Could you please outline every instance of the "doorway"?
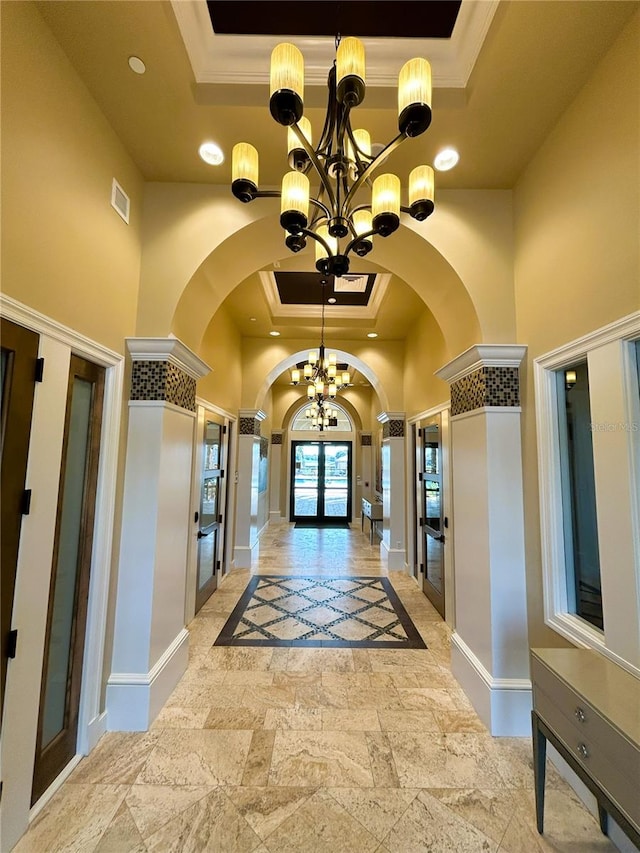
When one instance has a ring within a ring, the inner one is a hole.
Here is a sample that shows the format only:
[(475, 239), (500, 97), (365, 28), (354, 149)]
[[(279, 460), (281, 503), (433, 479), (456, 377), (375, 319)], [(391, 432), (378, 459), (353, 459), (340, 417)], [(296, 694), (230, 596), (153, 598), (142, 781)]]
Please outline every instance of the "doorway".
[(420, 506), (421, 552), (422, 589), (443, 619), (445, 615), (445, 583), (444, 560), (445, 529), (448, 525), (448, 520), (444, 514), (442, 436), (441, 415), (439, 414), (424, 421), (419, 431), (421, 453), (420, 457), (421, 469), (419, 473), (419, 479), (422, 485)]
[(39, 335), (3, 318), (1, 322), (0, 422), (1, 500), (1, 589), (0, 634), (2, 644), (0, 686), (0, 721), (2, 716), (8, 661), (13, 655), (16, 636), (11, 630), (19, 542), (22, 517), (27, 509), (28, 494), (25, 490), (26, 476), (39, 342)]
[(352, 446), (350, 441), (337, 442), (327, 441), (293, 441), (291, 445), (291, 469), (290, 520), (312, 522), (320, 525), (325, 524), (350, 523), (352, 518), (351, 501), (351, 490)]
[(229, 436), (227, 428), (222, 417), (209, 411), (205, 411), (202, 439), (202, 462), (200, 486), (200, 500), (197, 521), (199, 526), (198, 531), (196, 610), (198, 612), (217, 587), (222, 565), (225, 545), (224, 524), (226, 513), (226, 482), (224, 476)]
[(73, 355), (70, 364), (52, 571), (49, 598), (32, 794), (33, 805), (76, 753), (81, 684), (93, 539), (105, 372), (104, 368)]

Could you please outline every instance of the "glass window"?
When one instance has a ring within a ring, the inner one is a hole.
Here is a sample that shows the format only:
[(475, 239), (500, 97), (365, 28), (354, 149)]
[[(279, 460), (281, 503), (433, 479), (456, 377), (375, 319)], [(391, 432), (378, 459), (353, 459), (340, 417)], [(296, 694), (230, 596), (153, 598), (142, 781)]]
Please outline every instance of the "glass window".
[(568, 611), (575, 614), (599, 629), (604, 629), (598, 539), (598, 523), (596, 505), (591, 416), (590, 411), (589, 380), (587, 362), (557, 371), (561, 482)]

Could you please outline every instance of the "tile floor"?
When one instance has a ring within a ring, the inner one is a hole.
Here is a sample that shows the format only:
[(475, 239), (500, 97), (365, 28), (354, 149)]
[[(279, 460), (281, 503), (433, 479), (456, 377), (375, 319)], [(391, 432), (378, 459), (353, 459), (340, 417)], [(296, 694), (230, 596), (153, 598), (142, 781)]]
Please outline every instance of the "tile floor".
[[(107, 733), (90, 756), (82, 761), (15, 848), (16, 853), (74, 851), (81, 853), (195, 853), (201, 851), (272, 853), (463, 853), (616, 852), (568, 786), (549, 768), (544, 837), (538, 836), (535, 828), (530, 739), (490, 738), (450, 672), (448, 629), (410, 578), (391, 576), (392, 584), (429, 648), (425, 649), (267, 648), (211, 647), (250, 579), (245, 571), (227, 577), (190, 626), (190, 667), (148, 733)], [(360, 531), (295, 529), (286, 524), (270, 527), (262, 539), (258, 573), (318, 575), (382, 575), (377, 550)]]

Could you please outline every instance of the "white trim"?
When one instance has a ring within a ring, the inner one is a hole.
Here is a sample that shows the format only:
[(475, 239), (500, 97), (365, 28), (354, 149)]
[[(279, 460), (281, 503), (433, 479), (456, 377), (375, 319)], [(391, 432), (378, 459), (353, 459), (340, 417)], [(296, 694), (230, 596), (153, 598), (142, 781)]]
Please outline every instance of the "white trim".
[(392, 420), (405, 420), (406, 414), (405, 412), (393, 412), (383, 411), (376, 416), (376, 418), (381, 425)]
[(207, 410), (219, 415), (233, 423), (235, 423), (237, 419), (235, 415), (203, 398), (196, 396), (196, 406), (200, 406)]
[(501, 413), (506, 414), (513, 413), (520, 414), (523, 409), (519, 406), (485, 406), (451, 416), (451, 421), (457, 421), (479, 416), (489, 413)]
[(175, 337), (127, 337), (125, 340), (127, 348), (133, 360), (138, 361), (168, 361), (176, 366), (196, 380), (212, 372), (212, 368), (208, 365), (183, 343)]
[(455, 630), (451, 638), (451, 666), (454, 676), (460, 683), (481, 719), (493, 736), (520, 737), (530, 736), (531, 731), (530, 715), (532, 704), (532, 688), (530, 679), (514, 678), (494, 678), (479, 659)]
[(198, 414), (168, 401), (162, 400), (128, 400), (128, 408), (159, 408), (169, 410), (195, 420)]
[(49, 802), (78, 765), (83, 757), (81, 754), (76, 754), (49, 786), (42, 795), (30, 809), (28, 817), (29, 825), (34, 820)]
[(437, 415), (450, 408), (450, 399), (442, 403), (423, 411), (417, 415), (407, 418), (407, 425), (417, 424), (422, 420)]
[[(566, 581), (566, 561), (563, 524), (563, 509), (559, 427), (557, 413), (559, 403), (557, 388), (557, 372), (587, 356), (592, 351), (617, 341), (632, 340), (640, 335), (640, 311), (629, 315), (566, 344), (533, 360), (538, 460), (539, 500), (544, 618), (546, 624), (562, 636), (578, 646), (593, 649), (638, 676), (639, 670), (636, 665), (621, 658), (606, 645), (606, 625), (604, 633), (596, 629), (583, 619), (569, 612), (569, 606)], [(629, 355), (625, 362), (625, 386), (628, 390), (626, 402), (630, 423), (634, 420), (632, 384), (635, 372)], [(635, 483), (640, 482), (638, 454), (638, 438), (629, 432), (629, 453), (630, 469), (635, 470)], [(640, 516), (636, 489), (632, 488), (632, 522), (636, 544), (640, 536)], [(640, 614), (640, 601), (635, 613)], [(634, 594), (638, 595), (638, 582)]]
[(519, 367), (527, 351), (527, 346), (512, 344), (494, 344), (492, 345), (474, 345), (437, 370), (434, 375), (450, 384), (468, 375), (478, 369), (485, 366), (502, 366)]
[(97, 744), (102, 735), (106, 733), (107, 729), (107, 715), (106, 711), (104, 711), (90, 721), (87, 728), (88, 732), (88, 749), (85, 755), (92, 751)]
[(86, 754), (92, 747), (92, 721), (101, 714), (101, 691), (111, 570), (121, 412), (124, 375), (124, 356), (117, 353), (6, 295), (0, 293), (0, 313), (8, 319), (69, 347), (72, 352), (105, 368), (105, 379), (99, 467), (96, 489), (96, 500), (92, 557), (79, 714), (78, 737), (78, 751)]

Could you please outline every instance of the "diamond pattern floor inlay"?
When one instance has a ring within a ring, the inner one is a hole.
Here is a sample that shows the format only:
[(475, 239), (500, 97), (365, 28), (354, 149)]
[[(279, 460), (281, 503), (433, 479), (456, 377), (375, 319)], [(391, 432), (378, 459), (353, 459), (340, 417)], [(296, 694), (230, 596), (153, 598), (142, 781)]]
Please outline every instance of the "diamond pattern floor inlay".
[(382, 577), (317, 578), (268, 576), (258, 576), (252, 579), (214, 645), (255, 646), (345, 647), (366, 648), (427, 648), (388, 580)]

